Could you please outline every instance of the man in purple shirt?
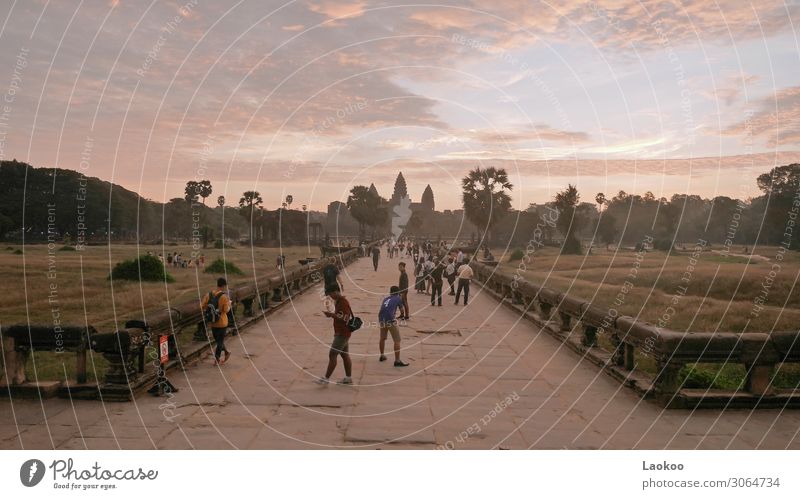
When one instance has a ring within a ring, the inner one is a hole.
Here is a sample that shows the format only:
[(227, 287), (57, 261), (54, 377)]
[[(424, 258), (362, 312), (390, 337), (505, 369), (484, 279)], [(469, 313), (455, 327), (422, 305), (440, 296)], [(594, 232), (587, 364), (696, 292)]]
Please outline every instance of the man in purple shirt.
[(395, 359), (394, 364), (395, 367), (405, 367), (409, 365), (400, 359), (400, 349), (401, 339), (399, 329), (397, 325), (397, 309), (400, 308), (402, 318), (406, 315), (403, 305), (403, 300), (400, 294), (400, 290), (398, 286), (392, 286), (390, 289), (390, 295), (383, 299), (379, 310), (378, 319), (380, 327), (380, 341), (379, 343), (380, 355), (379, 361), (383, 362), (388, 358), (384, 355), (385, 349), (385, 342), (390, 332), (393, 338)]

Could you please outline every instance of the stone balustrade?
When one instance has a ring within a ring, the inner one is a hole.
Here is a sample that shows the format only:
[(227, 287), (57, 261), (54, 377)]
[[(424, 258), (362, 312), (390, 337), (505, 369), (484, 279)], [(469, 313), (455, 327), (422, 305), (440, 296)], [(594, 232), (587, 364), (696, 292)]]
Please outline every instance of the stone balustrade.
[[(499, 271), (496, 267), (472, 262), (475, 276), (491, 294), (535, 322), (576, 351), (605, 369), (610, 374), (645, 397), (655, 399), (668, 408), (702, 407), (779, 407), (800, 406), (800, 394), (793, 390), (781, 390), (772, 385), (775, 369), (783, 363), (800, 363), (800, 331), (761, 333), (733, 333), (681, 332), (664, 329), (635, 318), (619, 315), (616, 310), (594, 306), (589, 302)], [(685, 387), (682, 371), (685, 366), (698, 363), (715, 365), (736, 364), (743, 366), (747, 376), (741, 390), (722, 390), (710, 388), (692, 389)], [(656, 369), (641, 370), (640, 365), (646, 358)]]
[[(23, 396), (48, 396), (56, 394), (78, 398), (94, 398), (101, 397), (105, 400), (131, 400), (135, 394), (154, 382), (158, 373), (156, 368), (149, 373), (145, 368), (148, 361), (158, 367), (159, 363), (152, 348), (158, 346), (158, 336), (170, 336), (170, 360), (167, 368), (176, 367), (199, 356), (208, 347), (209, 339), (198, 302), (193, 300), (167, 309), (146, 313), (142, 319), (129, 321), (118, 331), (99, 333), (92, 327), (65, 327), (56, 333), (51, 326), (17, 325), (0, 331), (4, 349), (4, 388), (0, 393)], [(293, 295), (303, 292), (322, 280), (321, 268), (327, 264), (327, 258), (278, 270), (249, 283), (229, 289), (234, 310), (242, 309), (230, 327), (235, 331), (249, 323), (260, 319), (290, 300)], [(25, 375), (30, 350), (53, 351), (69, 350), (77, 353), (77, 383), (52, 381), (30, 383)], [(86, 384), (86, 354), (89, 349), (102, 354), (107, 364), (103, 381), (95, 384)], [(338, 266), (343, 267), (358, 259), (358, 248), (352, 248), (336, 255)], [(186, 326), (194, 328), (192, 342), (179, 342), (176, 338)], [(144, 359), (148, 350), (154, 359)], [(369, 248), (380, 242), (370, 243)]]

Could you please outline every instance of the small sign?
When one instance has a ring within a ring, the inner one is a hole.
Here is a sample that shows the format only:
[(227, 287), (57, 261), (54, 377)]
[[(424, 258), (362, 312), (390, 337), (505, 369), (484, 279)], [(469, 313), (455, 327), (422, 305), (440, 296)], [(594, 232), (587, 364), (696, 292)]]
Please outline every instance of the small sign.
[(168, 336), (160, 336), (159, 342), (160, 354), (160, 360), (161, 364), (167, 363), (169, 359)]

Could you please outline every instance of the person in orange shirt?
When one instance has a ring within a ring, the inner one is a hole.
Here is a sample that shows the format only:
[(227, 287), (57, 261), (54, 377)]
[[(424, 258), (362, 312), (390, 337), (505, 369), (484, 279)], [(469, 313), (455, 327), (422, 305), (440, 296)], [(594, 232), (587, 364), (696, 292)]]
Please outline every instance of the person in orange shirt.
[[(217, 280), (217, 289), (208, 293), (203, 299), (200, 306), (206, 328), (210, 327), (216, 344), (214, 365), (221, 365), (227, 362), (230, 356), (230, 352), (225, 347), (224, 340), (228, 324), (228, 313), (231, 308), (231, 301), (227, 294), (227, 283), (225, 278), (221, 277)], [(216, 313), (212, 312), (210, 305), (215, 309)], [(225, 357), (220, 361), (223, 352)]]

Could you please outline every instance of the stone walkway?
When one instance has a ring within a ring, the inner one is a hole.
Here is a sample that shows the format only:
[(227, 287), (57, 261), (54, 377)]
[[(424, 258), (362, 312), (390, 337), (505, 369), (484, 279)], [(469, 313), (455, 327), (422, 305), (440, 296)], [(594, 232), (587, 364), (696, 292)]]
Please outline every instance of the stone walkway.
[[(230, 341), (231, 361), (221, 368), (211, 366), (209, 357), (170, 378), (181, 390), (171, 398), (142, 395), (133, 403), (113, 403), (61, 400), (0, 400), (0, 448), (118, 449), (192, 449), (401, 448), (555, 449), (770, 448), (800, 448), (800, 412), (771, 410), (667, 411), (636, 396), (576, 354), (473, 287), (473, 299), (468, 307), (456, 307), (446, 295), (444, 307), (429, 307), (427, 295), (411, 293), (412, 320), (402, 327), (404, 358), (412, 364), (405, 369), (378, 362), (378, 329), (369, 325), (354, 334), (351, 343), (355, 386), (318, 386), (311, 381), (323, 372), (332, 335), (331, 320), (324, 317), (318, 290), (309, 291), (264, 322), (257, 323)], [(345, 292), (358, 316), (374, 323), (381, 297), (397, 279), (396, 260), (383, 257), (377, 273), (366, 258), (346, 268)], [(343, 376), (341, 363), (334, 377)]]

